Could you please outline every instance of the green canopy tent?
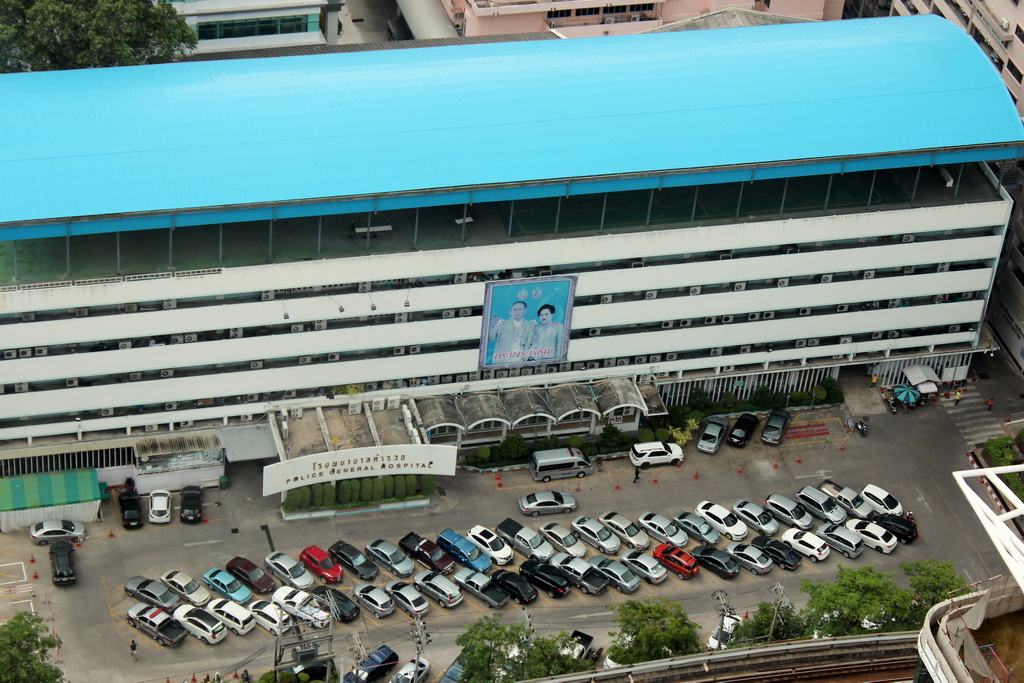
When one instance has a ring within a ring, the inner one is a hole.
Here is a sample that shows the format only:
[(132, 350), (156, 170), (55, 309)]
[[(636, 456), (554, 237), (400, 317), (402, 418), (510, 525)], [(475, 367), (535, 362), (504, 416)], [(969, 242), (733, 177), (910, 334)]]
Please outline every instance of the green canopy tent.
[(0, 531), (6, 532), (26, 528), (37, 522), (53, 519), (67, 519), (85, 523), (97, 520), (101, 493), (96, 469), (72, 470), (0, 478)]

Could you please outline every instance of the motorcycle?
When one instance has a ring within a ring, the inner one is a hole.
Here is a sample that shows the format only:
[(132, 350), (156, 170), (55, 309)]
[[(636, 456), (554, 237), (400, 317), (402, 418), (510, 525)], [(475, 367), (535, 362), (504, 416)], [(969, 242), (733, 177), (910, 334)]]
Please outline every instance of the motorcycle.
[(894, 415), (897, 414), (898, 410), (897, 405), (897, 401), (894, 397), (890, 396), (887, 401), (890, 412)]
[(866, 437), (868, 432), (868, 426), (864, 418), (860, 418), (856, 424), (856, 430), (860, 433), (861, 437)]

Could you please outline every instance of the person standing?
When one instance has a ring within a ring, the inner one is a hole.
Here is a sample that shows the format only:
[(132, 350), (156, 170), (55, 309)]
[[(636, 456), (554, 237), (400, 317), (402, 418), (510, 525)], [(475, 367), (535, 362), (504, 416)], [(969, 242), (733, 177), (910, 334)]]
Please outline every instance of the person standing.
[(995, 403), (994, 398), (990, 398), (986, 403), (987, 407), (987, 411), (991, 411), (994, 406)]
[(641, 468), (639, 466), (635, 466), (634, 473), (634, 478), (632, 483), (637, 483), (639, 480), (641, 472)]
[(871, 388), (875, 388), (877, 384), (878, 379), (878, 375), (876, 374), (872, 374), (871, 379)]
[(962, 398), (962, 394), (961, 390), (958, 389), (955, 393), (955, 400), (954, 405), (958, 405)]
[(133, 660), (137, 661), (137, 642), (133, 639), (130, 644), (130, 654)]

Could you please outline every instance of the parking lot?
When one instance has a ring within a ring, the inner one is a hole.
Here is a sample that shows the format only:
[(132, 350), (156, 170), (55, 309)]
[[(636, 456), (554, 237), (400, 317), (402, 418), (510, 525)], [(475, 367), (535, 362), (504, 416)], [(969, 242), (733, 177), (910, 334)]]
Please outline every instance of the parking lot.
[[(455, 477), (439, 478), (439, 491), (429, 509), (381, 512), (288, 523), (281, 521), (274, 499), (262, 499), (257, 468), (246, 463), (230, 467), (231, 488), (206, 492), (204, 524), (147, 525), (139, 531), (123, 531), (113, 504), (104, 504), (105, 523), (88, 524), (89, 536), (77, 552), (79, 582), (74, 587), (56, 588), (50, 583), (46, 549), (32, 545), (26, 533), (8, 535), (0, 553), (0, 618), (7, 618), (13, 609), (35, 609), (65, 642), (59, 657), (70, 682), (181, 680), (223, 672), (274, 642), (271, 636), (259, 629), (210, 647), (189, 636), (177, 648), (163, 648), (127, 625), (124, 616), (133, 601), (122, 590), (125, 581), (137, 573), (155, 579), (169, 569), (181, 569), (198, 579), (210, 568), (221, 566), (239, 554), (260, 563), (272, 548), (296, 557), (310, 543), (325, 547), (342, 538), (361, 548), (376, 536), (395, 542), (410, 530), (434, 539), (447, 526), (463, 534), (474, 524), (494, 526), (507, 516), (533, 526), (552, 520), (568, 525), (574, 515), (528, 518), (519, 515), (516, 502), (523, 493), (548, 488), (572, 493), (581, 501), (577, 514), (596, 516), (612, 508), (632, 519), (649, 510), (671, 516), (706, 499), (729, 506), (740, 497), (760, 502), (773, 491), (791, 496), (804, 485), (815, 485), (826, 477), (855, 488), (874, 482), (893, 492), (917, 516), (922, 538), (885, 556), (869, 550), (853, 561), (834, 553), (821, 564), (804, 563), (793, 573), (774, 569), (762, 577), (743, 572), (733, 580), (723, 580), (706, 571), (685, 582), (672, 575), (660, 586), (643, 585), (630, 597), (611, 590), (597, 597), (574, 593), (556, 601), (543, 594), (524, 610), (511, 603), (499, 610), (508, 621), (528, 618), (540, 633), (579, 629), (595, 635), (599, 646), (608, 646), (614, 615), (606, 608), (630, 599), (657, 595), (680, 601), (692, 618), (708, 630), (715, 623), (713, 592), (722, 589), (739, 616), (774, 597), (768, 588), (778, 582), (798, 607), (805, 600), (799, 589), (801, 579), (831, 580), (840, 564), (856, 567), (871, 564), (884, 571), (897, 571), (900, 562), (933, 557), (952, 560), (971, 582), (1005, 571), (947, 473), (968, 466), (962, 450), (948, 447), (955, 442), (955, 427), (941, 405), (932, 405), (908, 415), (873, 414), (868, 438), (845, 434), (845, 414), (836, 409), (797, 412), (791, 438), (775, 449), (755, 442), (741, 451), (724, 445), (716, 456), (703, 455), (688, 445), (682, 466), (650, 468), (633, 484), (633, 469), (627, 459), (602, 460), (592, 476), (544, 485), (533, 482), (526, 470), (486, 474), (461, 472)], [(359, 620), (333, 626), (342, 667), (351, 668), (359, 645), (369, 651), (386, 642), (405, 660), (415, 655), (410, 618), (399, 611), (381, 620), (362, 612)], [(432, 663), (434, 680), (459, 652), (453, 641), (468, 623), (493, 612), (468, 594), (462, 604), (447, 612), (433, 605), (425, 620), (431, 641), (423, 655)], [(272, 646), (245, 666), (252, 672), (267, 670), (272, 660)], [(128, 644), (133, 637), (140, 643), (139, 662), (130, 660)], [(357, 583), (347, 573), (340, 586), (348, 591)], [(382, 572), (373, 582), (380, 586), (392, 578)], [(875, 410), (866, 402), (858, 410)]]

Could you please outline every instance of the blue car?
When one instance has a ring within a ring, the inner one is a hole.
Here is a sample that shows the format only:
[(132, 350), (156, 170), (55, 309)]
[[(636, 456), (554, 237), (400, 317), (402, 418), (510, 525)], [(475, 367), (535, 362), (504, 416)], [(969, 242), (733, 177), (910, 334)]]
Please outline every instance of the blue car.
[(459, 563), (476, 571), (484, 573), (488, 572), (492, 567), (491, 559), (483, 554), (476, 545), (453, 530), (449, 528), (441, 532), (437, 540), (439, 546)]
[(242, 605), (247, 604), (253, 597), (252, 591), (233, 576), (223, 569), (215, 568), (210, 570), (203, 576), (203, 580), (211, 590), (220, 595)]

